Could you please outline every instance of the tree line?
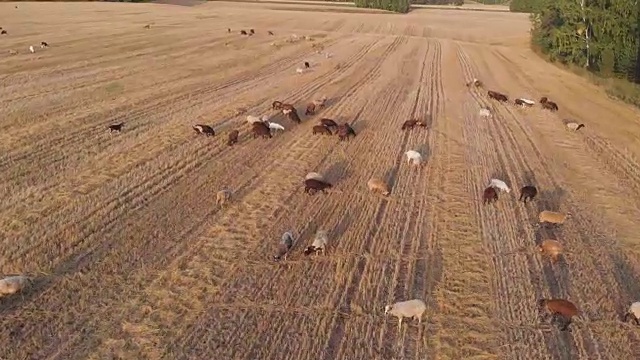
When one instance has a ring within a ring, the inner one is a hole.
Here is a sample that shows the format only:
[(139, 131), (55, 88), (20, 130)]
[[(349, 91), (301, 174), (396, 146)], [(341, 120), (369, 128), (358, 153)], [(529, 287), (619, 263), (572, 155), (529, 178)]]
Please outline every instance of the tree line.
[(462, 0), (415, 0), (411, 1), (412, 4), (427, 5), (454, 5), (459, 6), (463, 5), (464, 1)]
[(531, 13), (532, 27), (532, 46), (548, 56), (552, 61), (581, 66), (592, 72), (605, 77), (613, 77), (627, 80), (636, 83), (640, 83), (640, 5), (637, 0), (511, 0), (510, 11)]
[[(462, 6), (465, 0), (390, 0), (355, 0), (356, 7), (382, 9), (402, 13), (406, 13), (410, 10), (411, 4), (428, 5), (449, 5)], [(478, 0), (481, 2), (488, 4), (500, 4), (505, 2), (507, 0)]]
[(355, 0), (356, 7), (365, 8), (370, 8), (379, 9), (397, 12), (402, 13), (407, 13), (410, 8), (410, 0)]

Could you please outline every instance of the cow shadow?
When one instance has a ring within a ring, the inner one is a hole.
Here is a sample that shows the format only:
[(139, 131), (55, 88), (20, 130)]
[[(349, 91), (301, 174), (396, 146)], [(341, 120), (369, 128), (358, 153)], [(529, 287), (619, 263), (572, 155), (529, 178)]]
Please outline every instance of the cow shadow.
[(556, 240), (558, 239), (558, 235), (554, 229), (540, 228), (535, 232), (534, 242), (535, 241), (536, 246), (541, 244), (542, 242), (543, 241), (548, 239), (552, 240)]
[[(358, 135), (363, 132), (367, 127), (368, 129), (368, 125), (367, 121), (362, 120), (358, 119), (359, 120), (352, 120), (349, 124), (353, 129), (355, 131), (356, 135)], [(344, 122), (348, 122), (346, 120), (346, 118)]]
[(638, 275), (623, 254), (613, 250), (609, 252), (609, 256), (613, 264), (614, 268), (613, 274), (618, 284), (618, 288), (622, 296), (623, 297), (616, 302), (616, 310), (622, 322), (622, 318), (627, 311), (631, 303), (637, 300), (637, 294), (640, 294), (640, 286), (638, 282)]
[(555, 211), (559, 211), (566, 197), (567, 193), (565, 190), (559, 187), (549, 189), (538, 189), (538, 196), (537, 207), (538, 213), (545, 210)]
[(425, 144), (420, 144), (420, 145), (416, 147), (416, 151), (417, 151), (422, 155), (423, 159), (424, 162), (428, 162), (431, 156), (431, 151), (430, 147), (428, 143), (423, 143)]
[(426, 124), (428, 129), (431, 129), (433, 124), (433, 115), (430, 113), (426, 113), (423, 118), (417, 120), (424, 120)]
[(322, 111), (331, 107), (337, 103), (340, 99), (337, 97), (327, 97), (326, 101), (325, 99), (325, 104), (324, 109), (321, 109), (321, 112)]
[(341, 160), (330, 165), (324, 173), (325, 179), (334, 185), (340, 182), (344, 179), (348, 177), (349, 173), (347, 168), (348, 164), (346, 160)]
[(399, 166), (392, 166), (386, 171), (383, 177), (383, 181), (386, 183), (389, 188), (390, 193), (393, 193), (393, 190), (395, 187), (399, 170)]
[[(32, 276), (32, 282), (24, 289), (14, 294), (4, 296), (0, 298), (0, 315), (4, 318), (10, 318), (12, 314), (14, 314), (27, 303), (31, 303), (33, 301), (42, 293), (49, 289), (54, 283), (52, 276), (39, 276), (27, 274), (26, 276)], [(20, 336), (22, 329), (22, 325), (19, 329), (13, 329), (10, 333), (10, 337)], [(7, 276), (16, 275), (25, 275), (25, 274), (6, 274)]]
[(537, 181), (534, 173), (530, 171), (526, 171), (522, 176), (523, 184), (521, 184), (522, 188), (524, 186), (536, 186)]
[(332, 241), (336, 241), (342, 238), (342, 237), (346, 232), (349, 228), (352, 222), (352, 218), (347, 212), (340, 220), (336, 226), (330, 231), (330, 235), (329, 235), (332, 240)]

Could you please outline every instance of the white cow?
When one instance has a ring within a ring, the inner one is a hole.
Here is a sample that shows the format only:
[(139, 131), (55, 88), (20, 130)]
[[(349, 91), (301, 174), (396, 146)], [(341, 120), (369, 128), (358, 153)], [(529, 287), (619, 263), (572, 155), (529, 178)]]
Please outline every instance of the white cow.
[(279, 130), (283, 131), (286, 129), (283, 126), (277, 123), (273, 122), (268, 122), (268, 125), (270, 129), (275, 130)]
[(511, 190), (504, 181), (497, 179), (491, 179), (489, 186), (496, 188), (497, 188), (508, 193), (511, 191)]
[(408, 163), (412, 163), (415, 165), (419, 165), (422, 163), (423, 159), (421, 154), (417, 151), (413, 150), (410, 150), (405, 153), (407, 157), (408, 161)]
[(482, 117), (487, 118), (491, 117), (491, 113), (489, 109), (484, 107), (480, 109), (479, 114)]

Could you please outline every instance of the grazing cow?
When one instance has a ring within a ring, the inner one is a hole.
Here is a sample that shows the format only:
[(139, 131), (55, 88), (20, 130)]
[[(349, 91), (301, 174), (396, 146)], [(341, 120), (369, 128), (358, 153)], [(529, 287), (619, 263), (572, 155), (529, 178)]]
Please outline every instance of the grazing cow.
[(252, 124), (252, 130), (254, 139), (255, 138), (259, 136), (263, 137), (264, 138), (272, 138), (272, 135), (270, 129), (265, 123), (261, 122), (257, 122), (257, 123)]
[(310, 68), (310, 66), (309, 62), (305, 61), (304, 64), (305, 68)]
[(227, 29), (229, 34), (230, 32), (231, 34), (231, 29), (230, 28)]
[(471, 87), (469, 86), (474, 85), (476, 87), (482, 87), (483, 85), (481, 81), (477, 79), (474, 78), (473, 80), (466, 84), (467, 87)]
[(199, 135), (201, 134), (205, 134), (207, 136), (214, 136), (215, 132), (213, 128), (207, 125), (197, 124), (193, 126), (194, 131)]
[(479, 115), (484, 118), (488, 118), (492, 117), (492, 115), (491, 111), (488, 107), (484, 106), (479, 110)]
[(328, 97), (324, 96), (323, 97), (319, 99), (315, 99), (313, 100), (313, 104), (317, 107), (321, 108), (320, 109), (324, 108), (326, 104), (327, 98)]
[(539, 299), (537, 302), (539, 313), (543, 318), (548, 318), (549, 315), (552, 315), (552, 321), (557, 320), (562, 321), (560, 331), (567, 331), (569, 326), (572, 322), (572, 318), (579, 315), (579, 310), (575, 304), (568, 300), (564, 299)]
[(33, 46), (29, 46), (29, 50), (31, 53), (35, 53), (35, 50)]
[(228, 189), (224, 189), (219, 191), (216, 193), (216, 204), (222, 206), (223, 206), (228, 203), (231, 199), (232, 195), (232, 191)]
[(124, 123), (120, 123), (118, 124), (113, 124), (108, 126), (110, 133), (115, 132), (121, 132), (122, 129), (124, 125)]
[(487, 93), (490, 99), (491, 98), (502, 102), (506, 102), (508, 101), (508, 97), (505, 95), (495, 91), (489, 90), (488, 89), (488, 93)]
[(275, 34), (271, 31), (268, 31), (269, 36), (270, 35), (274, 35)]
[(556, 103), (551, 101), (549, 101), (547, 97), (542, 97), (539, 102), (540, 102), (543, 108), (549, 110), (553, 112), (558, 111), (559, 109)]
[(317, 230), (313, 243), (304, 250), (303, 253), (306, 257), (312, 253), (316, 254), (321, 253), (324, 255), (326, 253), (328, 240), (328, 232), (325, 230)]
[(143, 27), (146, 29), (150, 29), (150, 24), (148, 24)]
[[(292, 110), (288, 110), (286, 113), (287, 117), (292, 121), (299, 124), (301, 123), (301, 120), (295, 109), (295, 108)], [(283, 112), (285, 111), (283, 108)]]
[(293, 246), (294, 238), (292, 231), (286, 231), (282, 236), (275, 255), (273, 257), (273, 261), (279, 261), (282, 259), (286, 260), (290, 251)]
[(483, 195), (483, 204), (494, 202), (498, 200), (498, 196), (497, 192), (494, 188), (490, 186), (485, 189)]
[(295, 112), (297, 111), (295, 107), (292, 104), (280, 103), (280, 107), (282, 111), (285, 115), (289, 112)]
[(334, 120), (326, 118), (323, 118), (319, 120), (321, 124), (328, 128), (338, 128), (338, 125)]
[(312, 103), (309, 103), (305, 111), (305, 115), (313, 115), (315, 114), (316, 104)]
[(279, 101), (274, 101), (272, 104), (272, 109), (277, 110), (281, 110), (283, 105), (283, 103)]
[(585, 125), (581, 123), (580, 124), (575, 122), (569, 122), (565, 124), (568, 129), (574, 131), (576, 131), (583, 127), (585, 127)]
[(242, 35), (247, 35), (247, 32), (245, 30), (241, 30), (240, 33)]
[(338, 127), (337, 131), (339, 138), (340, 141), (349, 140), (350, 137), (354, 137), (357, 135), (356, 134), (354, 130), (348, 123), (344, 123)]
[(407, 129), (411, 129), (416, 125), (417, 121), (416, 119), (412, 119), (405, 121), (402, 125), (401, 129), (403, 130)]
[(333, 187), (332, 186), (332, 184), (320, 180), (314, 179), (306, 179), (304, 182), (305, 188), (304, 192), (310, 195), (312, 195), (319, 191), (326, 193), (325, 189)]
[(227, 145), (230, 146), (234, 145), (234, 144), (238, 143), (239, 130), (233, 130), (229, 133), (228, 138)]
[(49, 46), (47, 42), (43, 41), (41, 43), (41, 48), (45, 48)]
[(277, 123), (273, 122), (267, 122), (270, 129), (276, 131), (284, 131), (285, 129), (283, 126)]
[(517, 105), (524, 107), (529, 107), (533, 106), (534, 102), (530, 100), (521, 98), (517, 98), (519, 99), (515, 99), (514, 103)]
[(252, 129), (258, 128), (262, 128), (266, 129), (270, 131), (270, 129), (267, 122), (262, 121), (251, 123)]
[(250, 34), (253, 34), (251, 35), (255, 34), (255, 33), (254, 29), (250, 29)]
[(525, 204), (528, 200), (533, 200), (535, 196), (536, 196), (538, 192), (536, 187), (531, 185), (528, 185), (523, 187), (522, 186), (520, 194), (519, 201), (524, 201)]
[(313, 130), (312, 130), (314, 135), (317, 134), (332, 135), (332, 133), (329, 128), (328, 128), (323, 125), (315, 125), (317, 126), (313, 126)]
[(8, 35), (8, 32), (7, 31), (3, 29), (3, 30), (0, 31), (0, 35)]
[(424, 121), (415, 119), (411, 119), (404, 122), (401, 128), (403, 130), (408, 129), (412, 129), (416, 126), (422, 127), (426, 127), (427, 125)]

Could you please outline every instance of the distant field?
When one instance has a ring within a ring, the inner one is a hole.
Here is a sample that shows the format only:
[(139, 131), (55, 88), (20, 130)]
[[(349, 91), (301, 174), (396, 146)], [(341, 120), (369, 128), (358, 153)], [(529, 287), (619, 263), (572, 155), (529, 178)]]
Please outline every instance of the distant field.
[[(640, 163), (640, 112), (607, 97), (603, 90), (538, 58), (528, 48), (529, 24), (527, 14), (416, 9), (405, 15), (338, 12), (365, 9), (309, 4), (210, 2), (194, 6), (160, 4), (19, 2), (0, 4), (0, 24), (9, 34), (0, 36), (0, 275), (24, 273), (36, 276), (33, 286), (20, 295), (0, 299), (0, 359), (187, 359), (191, 360), (466, 359), (640, 359), (640, 328), (619, 321), (630, 302), (640, 300)], [(567, 333), (539, 319), (535, 301), (542, 297), (564, 297), (576, 303), (583, 312)], [(384, 305), (412, 298), (424, 299), (428, 308), (421, 324), (406, 318), (399, 332), (397, 319), (384, 316)], [(358, 135), (348, 141), (311, 133), (321, 117), (351, 123)], [(267, 115), (286, 129), (269, 139), (252, 138), (246, 115)], [(535, 245), (545, 238), (559, 239), (568, 252), (557, 265), (538, 254)], [(327, 194), (305, 195), (302, 180), (309, 171), (321, 172), (334, 186)], [(513, 188), (494, 204), (482, 206), (481, 194), (493, 176), (505, 180)], [(277, 264), (271, 260), (283, 231), (293, 230), (298, 238), (288, 259)], [(330, 232), (328, 254), (306, 257), (302, 254), (319, 228)], [(568, 211), (574, 216), (558, 227), (537, 227), (540, 210)], [(558, 113), (512, 105), (517, 96), (538, 101), (543, 95), (559, 103)], [(303, 122), (297, 125), (270, 107), (275, 99), (295, 104)], [(365, 182), (374, 175), (392, 185), (388, 199), (368, 192)], [(517, 202), (521, 186), (537, 185), (539, 195), (530, 205)], [(327, 106), (314, 115), (303, 115), (308, 102), (326, 94)], [(426, 157), (423, 168), (412, 167), (403, 155), (416, 149)], [(401, 131), (401, 124), (411, 118), (424, 119), (429, 128)], [(224, 187), (234, 192), (231, 203), (220, 208), (215, 193)], [(209, 124), (217, 131), (214, 137), (197, 136), (193, 124)], [(486, 88), (509, 94), (509, 104), (487, 99)], [(578, 132), (568, 132), (562, 122), (571, 119), (587, 125)], [(484, 81), (485, 90), (465, 87), (474, 77)], [(239, 129), (239, 144), (227, 146), (227, 135)], [(107, 125), (124, 122), (122, 133), (108, 133)], [(478, 117), (481, 106), (490, 107), (494, 117)], [(256, 29), (254, 37), (239, 36), (240, 29)], [(308, 72), (296, 74), (306, 60), (312, 65)]]
[[(346, 7), (355, 7), (354, 2), (321, 1), (308, 0), (233, 0), (233, 2), (267, 3), (282, 4), (295, 4), (318, 5), (310, 10), (321, 11), (322, 8), (318, 8), (317, 6)], [(432, 5), (412, 4), (412, 8), (418, 9), (422, 8), (427, 9), (466, 10), (481, 11), (500, 11), (509, 12), (509, 7), (505, 5), (485, 5), (473, 2), (462, 6), (442, 5)], [(360, 11), (377, 12), (386, 12), (386, 11), (370, 9), (356, 8)], [(169, 2), (173, 0), (165, 0)], [(174, 0), (178, 2), (182, 0)], [(219, 0), (211, 0), (215, 2)]]

